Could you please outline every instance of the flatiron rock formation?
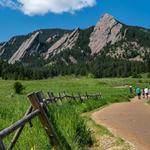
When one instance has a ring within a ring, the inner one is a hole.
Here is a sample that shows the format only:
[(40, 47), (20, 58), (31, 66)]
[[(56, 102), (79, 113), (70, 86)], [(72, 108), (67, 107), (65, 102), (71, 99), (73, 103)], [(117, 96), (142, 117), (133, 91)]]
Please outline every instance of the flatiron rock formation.
[(90, 41), (89, 46), (91, 48), (92, 54), (99, 53), (101, 49), (105, 47), (108, 43), (113, 44), (120, 40), (121, 39), (121, 35), (120, 31), (122, 27), (122, 24), (118, 23), (111, 15), (107, 14), (105, 14), (102, 18), (97, 24), (94, 29), (94, 30), (91, 35), (90, 37)]
[(47, 51), (45, 59), (47, 59), (51, 53), (53, 55), (60, 53), (59, 52), (65, 49), (69, 49), (73, 48), (73, 47), (75, 44), (78, 38), (79, 34), (79, 28), (76, 28), (73, 32), (69, 34), (69, 33), (63, 35), (63, 37), (62, 37), (47, 50), (49, 51)]
[(2, 55), (5, 49), (4, 46), (5, 48), (6, 43), (4, 43), (0, 45), (0, 57)]
[(38, 38), (39, 32), (36, 32), (36, 33), (32, 35), (29, 39), (25, 40), (19, 48), (9, 60), (8, 62), (11, 64), (13, 64), (17, 61), (20, 61), (26, 53), (32, 46), (33, 45), (35, 40)]

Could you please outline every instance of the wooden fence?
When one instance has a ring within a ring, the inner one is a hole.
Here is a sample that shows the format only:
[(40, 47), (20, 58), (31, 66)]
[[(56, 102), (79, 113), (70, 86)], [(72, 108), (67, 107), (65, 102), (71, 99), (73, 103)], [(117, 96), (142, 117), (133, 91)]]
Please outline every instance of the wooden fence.
[(57, 103), (60, 99), (61, 103), (63, 100), (67, 100), (72, 101), (70, 100), (74, 101), (78, 101), (83, 102), (84, 100), (91, 99), (97, 99), (101, 98), (101, 93), (95, 94), (88, 94), (86, 91), (86, 93), (81, 95), (79, 92), (77, 95), (75, 95), (72, 93), (71, 95), (67, 94), (65, 93), (67, 92), (59, 93), (58, 92), (57, 96), (52, 93), (53, 92), (48, 92), (48, 94), (49, 98), (44, 100), (45, 101), (49, 103)]
[(49, 138), (50, 142), (51, 145), (55, 148), (59, 147), (59, 149), (62, 149), (61, 143), (57, 134), (54, 129), (53, 125), (51, 122), (49, 115), (48, 104), (54, 103), (61, 102), (65, 100), (74, 101), (78, 101), (82, 102), (87, 99), (99, 99), (101, 98), (101, 94), (100, 93), (96, 94), (91, 94), (86, 93), (83, 95), (82, 96), (79, 92), (78, 95), (76, 95), (72, 94), (70, 95), (65, 92), (57, 94), (57, 96), (52, 93), (53, 92), (48, 92), (48, 96), (49, 96), (46, 100), (42, 92), (34, 92), (30, 94), (29, 93), (28, 97), (30, 101), (31, 105), (26, 112), (24, 117), (7, 128), (3, 129), (5, 130), (0, 131), (0, 150), (6, 150), (6, 148), (3, 142), (3, 139), (10, 134), (14, 132), (16, 132), (15, 133), (7, 149), (8, 150), (12, 150), (14, 147), (16, 143), (24, 128), (25, 124), (29, 123), (31, 127), (33, 126), (31, 122), (32, 119), (36, 117), (39, 117), (39, 119)]

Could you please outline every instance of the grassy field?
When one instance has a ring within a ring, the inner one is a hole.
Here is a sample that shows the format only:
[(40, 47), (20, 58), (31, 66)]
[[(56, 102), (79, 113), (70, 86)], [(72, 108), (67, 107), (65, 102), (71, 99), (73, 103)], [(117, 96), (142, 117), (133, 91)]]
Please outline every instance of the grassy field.
[[(91, 93), (101, 92), (103, 96), (101, 100), (89, 100), (82, 103), (68, 103), (64, 102), (64, 104), (59, 106), (53, 105), (49, 107), (51, 115), (52, 120), (64, 146), (69, 146), (74, 150), (84, 149), (87, 144), (88, 147), (88, 143), (92, 143), (92, 140), (90, 130), (86, 126), (86, 121), (80, 114), (87, 112), (111, 103), (117, 102), (128, 101), (131, 96), (128, 88), (125, 88), (125, 85), (133, 85), (133, 87), (140, 86), (141, 88), (147, 86), (150, 88), (150, 80), (145, 78), (141, 79), (126, 78), (102, 79), (95, 79), (82, 77), (78, 78), (68, 77), (59, 77), (53, 79), (34, 81), (19, 81), (24, 85), (26, 89), (22, 95), (18, 95), (14, 94), (13, 87), (14, 81), (7, 80), (9, 81), (0, 80), (0, 130), (8, 126), (22, 117), (29, 106), (29, 101), (27, 98), (27, 94), (31, 92), (41, 90), (45, 93), (49, 91), (56, 93), (65, 91), (68, 93), (75, 93), (79, 92), (84, 93), (86, 92)], [(50, 150), (49, 140), (46, 136), (45, 132), (42, 128), (38, 119), (33, 119), (33, 128), (30, 128), (27, 124), (15, 148), (16, 150), (20, 149), (23, 150), (30, 149), (35, 146), (37, 150)], [(6, 146), (10, 141), (12, 135), (11, 135), (4, 140)]]

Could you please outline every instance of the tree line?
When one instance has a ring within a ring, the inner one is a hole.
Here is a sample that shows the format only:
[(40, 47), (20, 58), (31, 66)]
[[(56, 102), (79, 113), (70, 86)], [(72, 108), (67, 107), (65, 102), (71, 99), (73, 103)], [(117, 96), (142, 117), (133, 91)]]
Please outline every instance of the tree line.
[(71, 63), (67, 63), (60, 59), (60, 60), (53, 63), (49, 65), (37, 66), (39, 67), (26, 66), (21, 63), (18, 62), (12, 65), (13, 64), (8, 64), (7, 62), (0, 60), (0, 77), (5, 80), (9, 79), (13, 79), (18, 80), (18, 79), (23, 80), (31, 80), (46, 79), (50, 77), (53, 77), (61, 75), (62, 76), (68, 75), (85, 76), (90, 75), (96, 78), (111, 77), (127, 77), (132, 76), (136, 77), (138, 74), (146, 72), (150, 72), (150, 62), (149, 60), (145, 62), (138, 62), (119, 59), (115, 59), (107, 56), (101, 56), (101, 55), (88, 61), (81, 61), (75, 64)]

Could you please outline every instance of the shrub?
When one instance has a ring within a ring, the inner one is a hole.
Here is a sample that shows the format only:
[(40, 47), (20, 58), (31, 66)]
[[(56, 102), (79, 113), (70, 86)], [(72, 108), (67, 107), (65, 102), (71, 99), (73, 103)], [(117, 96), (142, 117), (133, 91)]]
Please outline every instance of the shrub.
[(80, 146), (81, 147), (85, 147), (85, 144), (87, 146), (91, 146), (93, 143), (92, 136), (91, 138), (91, 133), (90, 129), (87, 129), (87, 128), (84, 121), (82, 120), (80, 120), (77, 124), (75, 136), (75, 140)]
[(134, 73), (132, 76), (132, 78), (141, 78), (143, 77), (139, 74)]
[(94, 78), (94, 75), (91, 73), (89, 73), (87, 77), (90, 78)]
[(13, 88), (14, 86), (14, 90), (16, 94), (21, 94), (25, 88), (20, 82), (15, 82)]
[(150, 78), (150, 73), (148, 73), (147, 77)]

